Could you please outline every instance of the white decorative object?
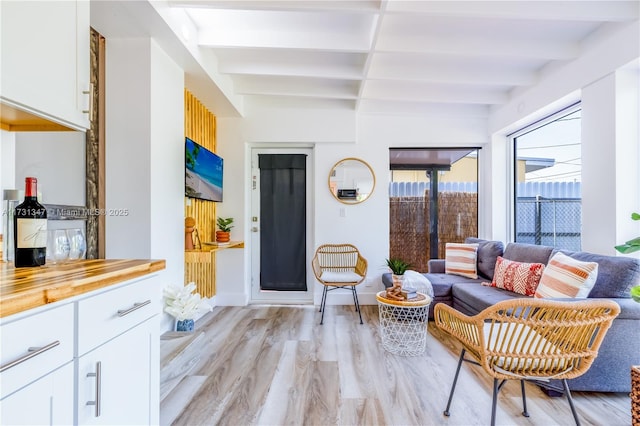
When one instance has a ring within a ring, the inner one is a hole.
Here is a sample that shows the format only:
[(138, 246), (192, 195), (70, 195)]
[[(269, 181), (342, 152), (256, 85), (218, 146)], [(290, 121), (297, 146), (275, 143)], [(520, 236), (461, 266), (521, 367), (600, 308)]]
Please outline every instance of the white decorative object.
[(212, 307), (203, 299), (199, 293), (193, 293), (197, 286), (193, 281), (183, 287), (177, 286), (169, 286), (164, 289), (165, 305), (165, 311), (171, 315), (178, 321), (193, 319), (204, 313), (212, 310)]
[(428, 296), (433, 299), (434, 295), (433, 288), (431, 283), (428, 278), (423, 275), (423, 274), (413, 270), (407, 270), (404, 274), (404, 280), (402, 286), (405, 291), (413, 290), (415, 292), (422, 293)]

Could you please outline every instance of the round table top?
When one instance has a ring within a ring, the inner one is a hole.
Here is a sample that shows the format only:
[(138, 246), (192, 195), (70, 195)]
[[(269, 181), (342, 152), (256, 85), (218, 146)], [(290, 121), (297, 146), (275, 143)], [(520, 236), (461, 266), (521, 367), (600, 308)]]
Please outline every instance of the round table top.
[(430, 304), (432, 300), (429, 296), (422, 293), (418, 293), (416, 298), (404, 301), (400, 301), (389, 299), (385, 297), (386, 291), (382, 290), (376, 294), (376, 298), (378, 302), (390, 305), (408, 307), (416, 307), (428, 305)]

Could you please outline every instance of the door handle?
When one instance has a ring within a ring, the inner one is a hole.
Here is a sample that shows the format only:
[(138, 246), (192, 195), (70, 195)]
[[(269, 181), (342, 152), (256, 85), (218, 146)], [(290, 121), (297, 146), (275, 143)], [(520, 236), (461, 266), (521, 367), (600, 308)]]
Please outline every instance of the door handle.
[(253, 232), (259, 232), (259, 228), (257, 227), (252, 227), (251, 230)]

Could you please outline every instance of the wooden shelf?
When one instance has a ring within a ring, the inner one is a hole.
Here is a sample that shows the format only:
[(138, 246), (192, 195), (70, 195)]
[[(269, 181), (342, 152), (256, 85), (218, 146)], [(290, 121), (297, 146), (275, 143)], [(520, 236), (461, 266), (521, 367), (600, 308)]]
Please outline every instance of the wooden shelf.
[(202, 249), (186, 250), (184, 251), (187, 253), (209, 252), (213, 252), (226, 249), (233, 248), (244, 248), (244, 241), (231, 241), (226, 244), (222, 244), (214, 243), (208, 244), (202, 243)]
[(244, 241), (231, 241), (227, 244), (222, 245), (214, 244), (202, 244), (202, 249), (185, 250), (185, 282), (196, 282), (198, 292), (204, 297), (211, 297), (216, 294), (215, 283), (215, 254), (219, 251), (232, 248), (244, 248)]

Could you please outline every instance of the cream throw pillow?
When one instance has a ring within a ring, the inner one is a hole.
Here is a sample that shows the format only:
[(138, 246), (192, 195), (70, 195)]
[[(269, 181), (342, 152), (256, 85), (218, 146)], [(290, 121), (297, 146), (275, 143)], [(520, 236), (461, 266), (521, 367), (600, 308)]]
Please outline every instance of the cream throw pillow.
[(445, 250), (445, 273), (458, 275), (469, 278), (476, 279), (478, 278), (477, 271), (477, 256), (478, 244), (446, 243)]
[(550, 260), (544, 270), (538, 286), (535, 293), (535, 298), (587, 298), (596, 281), (598, 272), (598, 264), (595, 262), (585, 262), (576, 260), (558, 251)]

